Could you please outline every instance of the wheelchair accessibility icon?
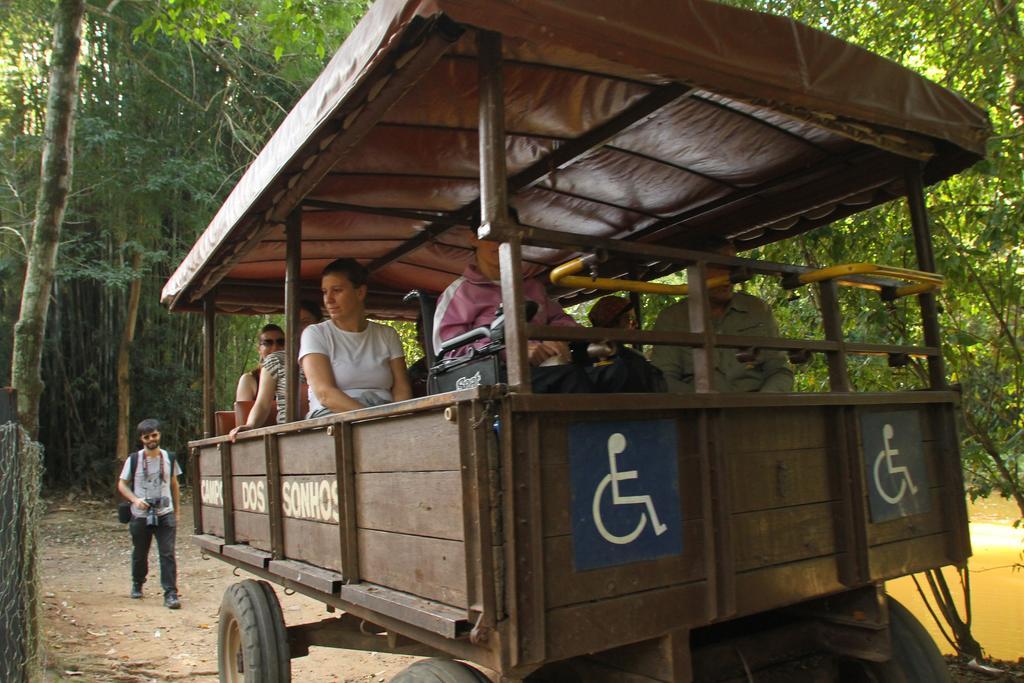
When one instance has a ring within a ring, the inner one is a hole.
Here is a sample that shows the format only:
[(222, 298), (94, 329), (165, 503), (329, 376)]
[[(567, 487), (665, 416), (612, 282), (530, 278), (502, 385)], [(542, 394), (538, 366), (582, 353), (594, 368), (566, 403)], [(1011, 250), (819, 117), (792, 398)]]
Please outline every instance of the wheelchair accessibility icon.
[(875, 523), (927, 512), (931, 506), (930, 485), (920, 426), (920, 415), (914, 409), (882, 412), (869, 411), (861, 415), (862, 464), (864, 481), (869, 501), (870, 519)]
[(581, 571), (621, 565), (681, 554), (683, 550), (683, 509), (680, 491), (678, 425), (675, 419), (580, 421), (569, 425), (568, 433), (573, 557), (575, 571)]
[[(661, 535), (669, 528), (660, 522), (651, 495), (638, 495), (632, 496), (622, 495), (619, 488), (619, 482), (638, 479), (638, 472), (634, 470), (619, 472), (617, 465), (617, 458), (626, 448), (626, 438), (620, 433), (615, 433), (608, 438), (607, 447), (609, 472), (600, 482), (593, 496), (592, 509), (593, 519), (599, 533), (606, 541), (619, 545), (629, 544), (636, 540), (644, 530), (649, 515), (655, 535)], [(619, 535), (611, 533), (604, 524), (601, 513), (602, 497), (610, 485), (612, 505), (642, 505), (645, 509), (640, 511), (639, 519), (635, 528), (629, 534)]]
[[(917, 494), (918, 489), (913, 482), (909, 469), (905, 466), (893, 464), (893, 458), (899, 455), (899, 450), (892, 447), (891, 443), (894, 437), (894, 430), (891, 424), (885, 424), (883, 428), (883, 436), (884, 446), (875, 459), (873, 469), (875, 486), (878, 493), (886, 502), (895, 505), (901, 501), (909, 488), (911, 495)], [(887, 479), (891, 482), (898, 476), (899, 486), (895, 493), (890, 494), (880, 477), (883, 465), (888, 475)]]

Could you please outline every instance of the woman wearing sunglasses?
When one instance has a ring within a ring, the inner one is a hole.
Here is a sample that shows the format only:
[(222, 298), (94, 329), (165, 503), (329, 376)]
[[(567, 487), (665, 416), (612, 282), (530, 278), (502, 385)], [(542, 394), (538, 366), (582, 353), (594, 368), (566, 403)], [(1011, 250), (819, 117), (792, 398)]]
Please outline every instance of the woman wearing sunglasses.
[(277, 325), (272, 323), (264, 326), (260, 331), (257, 348), (259, 361), (259, 365), (252, 370), (248, 371), (241, 376), (237, 384), (235, 401), (252, 401), (256, 399), (260, 378), (262, 363), (269, 354), (278, 349), (283, 350), (285, 345), (285, 338), (283, 330)]
[[(288, 389), (286, 379), (286, 365), (284, 335), (279, 332), (280, 342), (273, 340), (273, 344), (262, 359), (258, 387), (254, 403), (244, 424), (237, 426), (229, 433), (233, 442), (237, 433), (265, 425), (276, 401), (277, 410), (276, 421), (279, 425), (285, 421), (285, 406)], [(322, 315), (319, 305), (311, 301), (301, 301), (300, 306), (300, 332), (310, 325), (320, 322)], [(306, 381), (300, 367), (299, 382), (304, 385)], [(261, 338), (261, 348), (265, 348)]]

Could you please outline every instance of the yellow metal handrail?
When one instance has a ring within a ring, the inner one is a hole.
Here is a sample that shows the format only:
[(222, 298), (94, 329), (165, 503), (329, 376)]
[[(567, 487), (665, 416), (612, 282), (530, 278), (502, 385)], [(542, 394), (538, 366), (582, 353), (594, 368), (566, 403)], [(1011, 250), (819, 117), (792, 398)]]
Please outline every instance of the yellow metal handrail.
[(883, 285), (878, 283), (845, 279), (850, 276), (859, 275), (875, 275), (917, 283), (896, 288), (894, 294), (896, 298), (935, 291), (944, 286), (944, 276), (934, 273), (868, 263), (854, 263), (832, 266), (800, 274), (797, 278), (801, 284), (806, 284), (836, 279), (839, 284), (877, 291), (883, 290)]
[[(848, 279), (852, 276), (865, 275), (875, 275), (916, 283), (893, 289), (895, 298), (934, 291), (944, 286), (945, 278), (940, 274), (868, 263), (853, 263), (832, 266), (799, 274), (796, 279), (801, 285), (835, 279), (841, 285), (881, 291), (886, 287), (881, 283)], [(583, 256), (571, 260), (552, 269), (550, 279), (553, 284), (568, 287), (659, 294), (685, 295), (689, 292), (686, 284), (676, 285), (625, 279), (618, 279), (576, 275), (593, 262), (593, 256)], [(707, 287), (712, 288), (729, 284), (730, 276), (722, 275), (707, 279)]]
[[(674, 285), (635, 280), (593, 277), (576, 275), (588, 265), (590, 259), (585, 256), (574, 259), (554, 268), (550, 274), (550, 279), (553, 284), (568, 287), (575, 287), (587, 289), (598, 289), (612, 291), (630, 291), (642, 293), (686, 295), (689, 287), (685, 284)], [(730, 278), (727, 274), (708, 279), (707, 286), (711, 288), (729, 284)]]

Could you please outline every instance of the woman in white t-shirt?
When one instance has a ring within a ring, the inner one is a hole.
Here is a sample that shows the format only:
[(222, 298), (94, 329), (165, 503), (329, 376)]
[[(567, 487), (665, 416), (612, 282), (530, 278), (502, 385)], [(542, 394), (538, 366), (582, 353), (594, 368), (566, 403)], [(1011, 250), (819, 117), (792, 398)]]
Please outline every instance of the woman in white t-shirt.
[(299, 359), (309, 384), (310, 418), (411, 398), (412, 394), (401, 339), (393, 328), (366, 320), (364, 305), (368, 272), (355, 259), (343, 258), (330, 263), (322, 272), (321, 283), (324, 304), (329, 320), (309, 326), (302, 335)]

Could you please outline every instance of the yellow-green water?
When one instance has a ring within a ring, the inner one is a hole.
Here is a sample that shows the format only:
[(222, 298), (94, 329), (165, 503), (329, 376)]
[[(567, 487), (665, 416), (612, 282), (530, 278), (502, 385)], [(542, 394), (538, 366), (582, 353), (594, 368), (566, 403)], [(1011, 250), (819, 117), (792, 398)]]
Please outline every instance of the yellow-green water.
[[(994, 500), (989, 499), (970, 506), (970, 531), (973, 555), (969, 562), (972, 606), (972, 632), (989, 656), (1014, 661), (1024, 656), (1024, 573), (1022, 553), (1024, 549), (1024, 528), (1013, 528), (1012, 523), (1020, 515), (1015, 505), (1002, 499)], [(905, 577), (887, 584), (888, 592), (910, 609), (930, 632), (944, 653), (950, 653), (954, 650), (941, 635), (933, 619), (929, 614), (911, 578)], [(962, 613), (963, 603), (957, 574), (947, 568), (945, 573)], [(926, 595), (930, 596), (927, 585), (921, 582)]]

